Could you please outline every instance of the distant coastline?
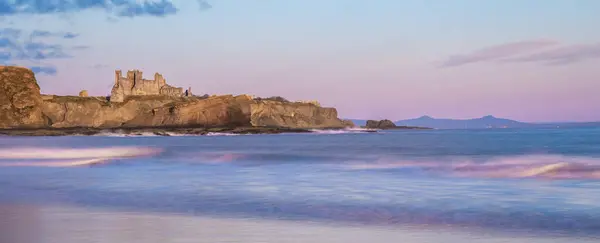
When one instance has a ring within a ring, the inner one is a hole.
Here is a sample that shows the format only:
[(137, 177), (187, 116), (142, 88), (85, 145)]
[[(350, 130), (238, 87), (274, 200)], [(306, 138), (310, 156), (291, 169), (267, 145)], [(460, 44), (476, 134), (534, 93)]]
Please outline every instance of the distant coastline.
[[(394, 121), (393, 123), (398, 126), (417, 127), (427, 127), (435, 129), (492, 129), (515, 128), (564, 128), (587, 127), (600, 127), (600, 122), (561, 122), (531, 123), (518, 121), (504, 118), (500, 118), (489, 115), (484, 117), (469, 119), (455, 119), (435, 118), (428, 116), (423, 116), (418, 118)], [(368, 120), (356, 119), (348, 119), (358, 126), (365, 126)]]

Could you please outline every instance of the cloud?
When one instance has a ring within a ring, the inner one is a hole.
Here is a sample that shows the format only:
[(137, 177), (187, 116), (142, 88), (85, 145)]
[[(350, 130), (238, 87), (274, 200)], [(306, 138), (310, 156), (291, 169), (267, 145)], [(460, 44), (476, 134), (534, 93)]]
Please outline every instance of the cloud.
[(68, 58), (72, 56), (65, 53), (63, 46), (58, 44), (50, 44), (39, 42), (30, 42), (22, 44), (25, 51), (24, 58), (27, 58), (35, 60), (57, 59), (62, 58)]
[(72, 39), (76, 37), (76, 34), (69, 32), (54, 32), (43, 30), (36, 30), (26, 33), (22, 30), (11, 28), (0, 28), (0, 64), (9, 64), (16, 63), (25, 66), (24, 63), (34, 63), (32, 70), (35, 69), (34, 72), (49, 75), (54, 75), (58, 72), (55, 67), (44, 64), (42, 63), (50, 60), (73, 57), (71, 51), (79, 50), (88, 47), (82, 46), (70, 46), (52, 42), (52, 40), (57, 40), (47, 37), (56, 37), (59, 39)]
[(141, 2), (133, 0), (0, 0), (0, 16), (10, 16), (24, 14), (35, 14), (39, 15), (46, 14), (69, 13), (78, 12), (85, 10), (100, 10), (116, 16), (123, 17), (149, 16), (162, 17), (175, 14), (179, 11), (172, 2), (167, 0), (153, 1), (145, 0)]
[(80, 35), (75, 33), (69, 32), (67, 32), (63, 34), (63, 38), (68, 39), (73, 39), (78, 37)]
[(509, 58), (502, 61), (504, 62), (537, 62), (542, 63), (548, 65), (565, 65), (579, 62), (592, 59), (600, 59), (600, 42), (595, 44), (579, 45), (572, 45), (564, 46), (553, 49), (548, 50), (519, 57)]
[(169, 15), (175, 14), (179, 11), (170, 1), (162, 0), (158, 2), (150, 2), (146, 1), (140, 4), (130, 4), (125, 7), (121, 10), (117, 12), (117, 16), (124, 17), (149, 16), (159, 17), (163, 17)]
[(36, 38), (53, 37), (57, 37), (67, 39), (72, 39), (76, 38), (80, 35), (79, 34), (71, 32), (52, 32), (44, 30), (35, 30), (31, 32), (30, 37), (31, 38)]
[(17, 38), (21, 36), (22, 30), (13, 28), (0, 28), (0, 36), (3, 36), (7, 38)]
[(199, 4), (200, 11), (204, 11), (212, 8), (212, 5), (207, 2), (208, 1), (202, 0), (198, 0), (198, 4)]
[(38, 74), (47, 75), (56, 75), (57, 71), (56, 67), (50, 66), (31, 66), (29, 67), (34, 73)]
[(502, 44), (485, 48), (466, 54), (454, 55), (449, 57), (441, 63), (440, 67), (455, 67), (473, 63), (497, 60), (537, 50), (559, 44), (558, 42), (546, 40), (538, 40), (534, 41), (525, 41)]
[(6, 63), (11, 60), (12, 57), (11, 53), (4, 51), (0, 51), (0, 64)]

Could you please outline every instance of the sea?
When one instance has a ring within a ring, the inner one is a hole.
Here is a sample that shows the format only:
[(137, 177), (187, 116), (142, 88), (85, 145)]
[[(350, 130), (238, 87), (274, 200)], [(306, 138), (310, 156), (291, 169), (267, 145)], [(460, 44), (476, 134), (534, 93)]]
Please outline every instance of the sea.
[(0, 137), (0, 243), (161, 242), (369, 242), (600, 242), (600, 128), (540, 128), (532, 129), (432, 130), (402, 130), (371, 132), (360, 130), (315, 131), (307, 134), (236, 135), (212, 134), (205, 136), (155, 136), (148, 134), (133, 136), (106, 133), (95, 136), (35, 137)]

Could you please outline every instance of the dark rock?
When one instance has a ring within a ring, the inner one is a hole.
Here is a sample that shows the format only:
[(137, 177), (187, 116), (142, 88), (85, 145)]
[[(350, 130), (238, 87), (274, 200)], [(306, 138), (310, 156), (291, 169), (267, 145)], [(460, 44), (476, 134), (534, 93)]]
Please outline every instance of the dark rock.
[(350, 127), (348, 128), (356, 127), (355, 123), (351, 120), (346, 119), (342, 120), (342, 125), (343, 123), (344, 127)]
[(261, 101), (271, 101), (282, 102), (286, 103), (290, 102), (290, 101), (280, 96), (271, 96), (273, 97), (263, 98), (259, 98), (261, 97), (255, 98), (254, 99), (254, 100)]
[(375, 121), (377, 120), (368, 120), (366, 123), (366, 128), (375, 129), (393, 129), (397, 127), (391, 120), (384, 119), (386, 120)]

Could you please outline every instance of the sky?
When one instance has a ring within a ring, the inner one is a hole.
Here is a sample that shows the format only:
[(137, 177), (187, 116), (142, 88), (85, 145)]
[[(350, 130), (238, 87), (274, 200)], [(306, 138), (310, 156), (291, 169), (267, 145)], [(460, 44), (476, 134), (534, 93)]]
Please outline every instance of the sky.
[(554, 121), (600, 121), (600, 13), (600, 1), (594, 0), (361, 0), (137, 0), (0, 0), (0, 64), (27, 66), (33, 69), (44, 94), (75, 95), (81, 90), (88, 90), (90, 95), (108, 95), (114, 82), (114, 70), (140, 69), (149, 80), (155, 72), (161, 73), (171, 85), (192, 89), (194, 94), (249, 94), (263, 97), (281, 96), (291, 100), (318, 100), (324, 106), (336, 107), (340, 117), (362, 119), (406, 119), (427, 115), (440, 118), (471, 118), (491, 115), (531, 122)]

